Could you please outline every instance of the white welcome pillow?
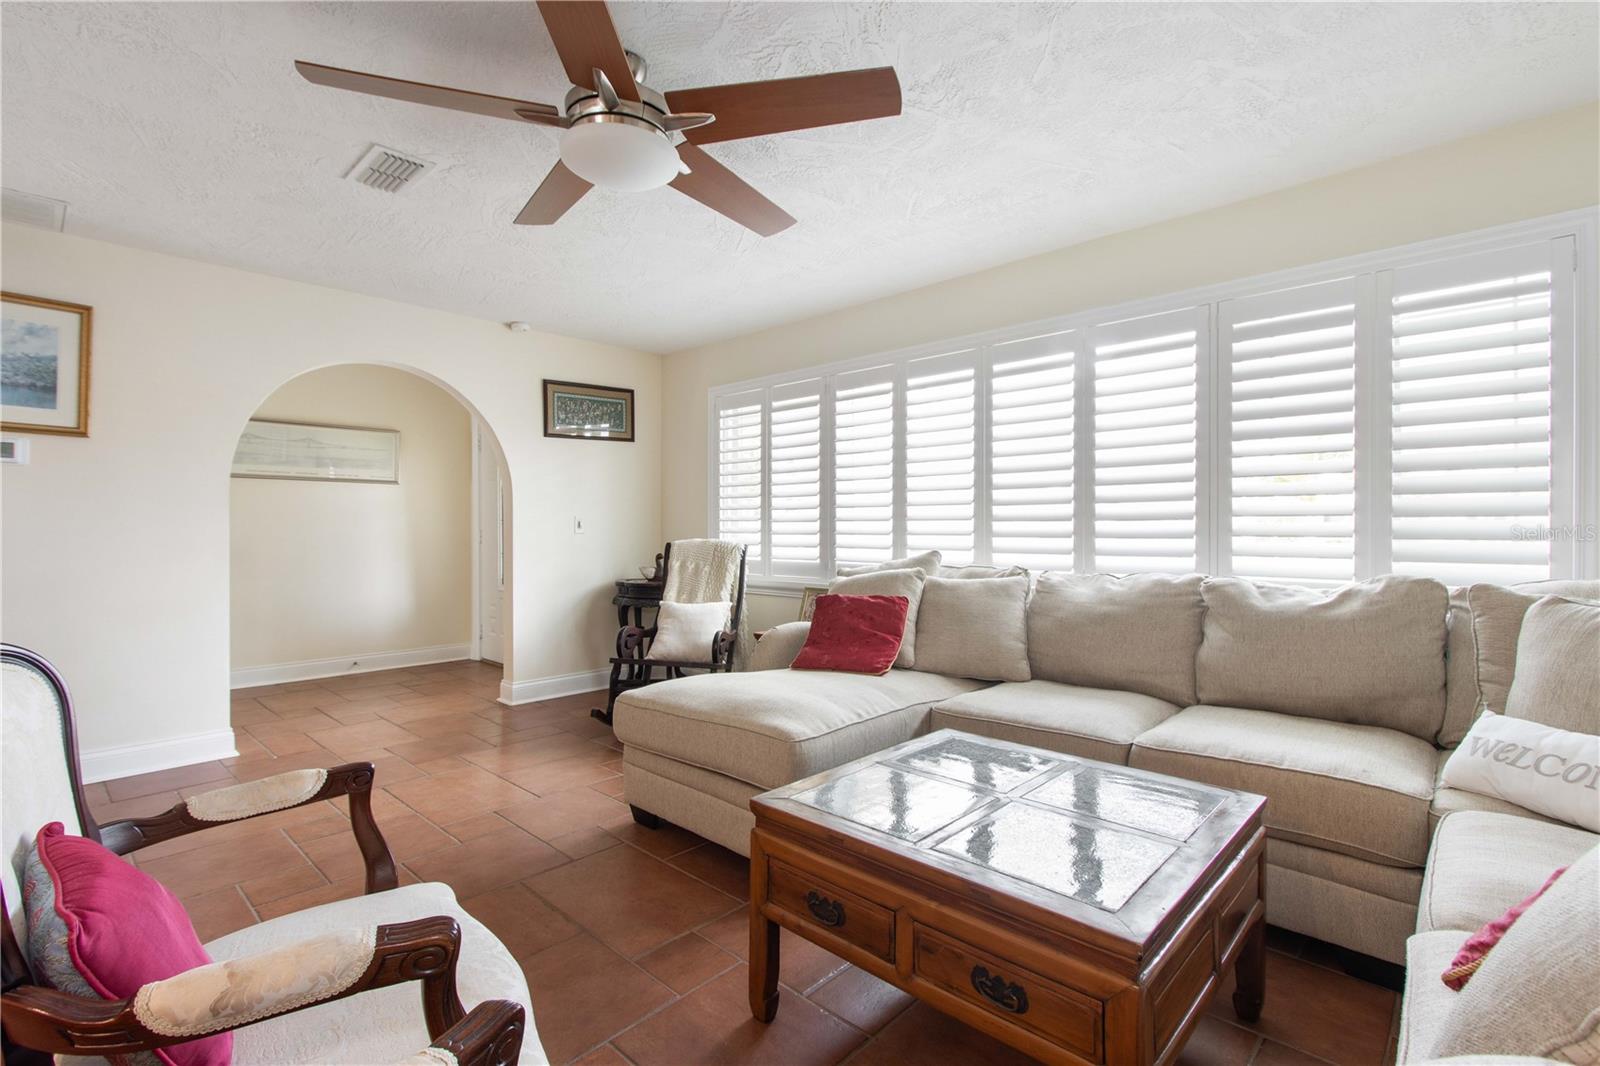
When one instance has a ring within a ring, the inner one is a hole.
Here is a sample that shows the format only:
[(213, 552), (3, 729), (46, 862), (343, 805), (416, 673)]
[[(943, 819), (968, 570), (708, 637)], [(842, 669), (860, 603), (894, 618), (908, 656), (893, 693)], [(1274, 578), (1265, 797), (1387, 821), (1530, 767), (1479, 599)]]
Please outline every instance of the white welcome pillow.
[(703, 603), (664, 602), (660, 604), (657, 619), (657, 633), (649, 650), (649, 658), (660, 661), (705, 662), (711, 658), (713, 640), (718, 633), (724, 630), (730, 618), (731, 602), (726, 601)]
[(1502, 799), (1528, 809), (1595, 832), (1600, 832), (1600, 736), (1567, 731), (1525, 720), (1500, 716), (1486, 709), (1447, 761), (1442, 774), (1442, 785)]

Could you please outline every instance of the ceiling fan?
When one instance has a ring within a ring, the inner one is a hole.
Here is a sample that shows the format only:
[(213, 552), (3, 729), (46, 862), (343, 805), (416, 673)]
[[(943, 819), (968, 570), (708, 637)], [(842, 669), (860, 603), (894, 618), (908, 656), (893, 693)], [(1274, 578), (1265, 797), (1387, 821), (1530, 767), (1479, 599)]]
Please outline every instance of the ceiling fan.
[(301, 75), (314, 84), (561, 129), (560, 158), (514, 221), (522, 225), (552, 225), (594, 185), (629, 191), (670, 186), (765, 237), (792, 226), (794, 219), (702, 149), (705, 144), (897, 115), (902, 111), (899, 83), (892, 67), (661, 92), (647, 86), (645, 59), (623, 48), (603, 0), (540, 0), (538, 6), (572, 86), (560, 107), (392, 78), (302, 61), (294, 64)]

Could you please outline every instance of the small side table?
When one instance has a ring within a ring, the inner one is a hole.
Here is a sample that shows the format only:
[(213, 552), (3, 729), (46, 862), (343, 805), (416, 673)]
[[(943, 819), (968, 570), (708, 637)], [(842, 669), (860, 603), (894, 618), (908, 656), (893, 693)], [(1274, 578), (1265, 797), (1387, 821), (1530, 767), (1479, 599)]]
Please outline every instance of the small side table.
[(646, 608), (659, 608), (664, 587), (664, 580), (620, 580), (615, 583), (616, 593), (611, 601), (618, 609), (618, 628), (630, 625), (644, 627), (644, 612)]

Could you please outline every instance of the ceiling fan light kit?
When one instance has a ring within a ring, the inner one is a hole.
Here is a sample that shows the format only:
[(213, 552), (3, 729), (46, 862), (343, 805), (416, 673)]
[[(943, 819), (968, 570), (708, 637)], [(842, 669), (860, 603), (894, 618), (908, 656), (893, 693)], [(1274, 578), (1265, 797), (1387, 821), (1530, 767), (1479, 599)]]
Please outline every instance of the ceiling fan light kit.
[(593, 186), (638, 193), (668, 185), (763, 236), (786, 230), (795, 220), (697, 146), (702, 144), (899, 115), (901, 108), (899, 83), (891, 67), (660, 93), (644, 83), (647, 65), (639, 55), (623, 49), (603, 0), (541, 0), (538, 6), (571, 84), (560, 111), (549, 105), (424, 84), (300, 61), (296, 70), (314, 84), (561, 129), (559, 160), (514, 221), (523, 225), (552, 225)]

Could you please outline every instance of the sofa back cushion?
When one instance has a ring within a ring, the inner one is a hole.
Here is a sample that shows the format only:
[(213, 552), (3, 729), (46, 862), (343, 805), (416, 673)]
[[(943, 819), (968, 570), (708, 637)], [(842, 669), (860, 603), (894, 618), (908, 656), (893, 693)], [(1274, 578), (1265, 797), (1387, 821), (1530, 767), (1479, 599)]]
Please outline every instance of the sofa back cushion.
[(828, 594), (878, 596), (903, 596), (908, 602), (904, 632), (899, 652), (894, 662), (896, 668), (911, 669), (915, 664), (916, 651), (915, 644), (917, 623), (925, 578), (924, 570), (915, 568), (893, 570), (874, 570), (859, 575), (836, 578), (829, 586)]
[(1588, 735), (1600, 734), (1600, 605), (1551, 596), (1538, 600), (1523, 616), (1518, 642), (1516, 670), (1506, 698), (1506, 715), (1559, 729)]
[(1002, 566), (979, 564), (968, 564), (966, 565), (940, 565), (936, 574), (930, 575), (948, 579), (982, 579), (1004, 577), (1027, 576), (1029, 572), (1024, 568), (1016, 565)]
[(1516, 669), (1520, 635), (1525, 614), (1542, 596), (1553, 595), (1591, 600), (1600, 598), (1600, 581), (1547, 581), (1508, 587), (1489, 584), (1472, 585), (1467, 593), (1474, 644), (1477, 702), (1462, 730), (1463, 734), (1480, 708), (1485, 708), (1500, 714), (1506, 713), (1506, 702)]
[(1185, 707), (1196, 703), (1195, 659), (1200, 646), (1204, 611), (1200, 575), (1135, 574), (1124, 576), (1046, 572), (1040, 575), (1028, 609), (1029, 657), (1034, 678), (1081, 686), (1137, 692)]
[(837, 576), (842, 577), (855, 576), (882, 571), (912, 569), (920, 570), (925, 576), (933, 576), (939, 573), (942, 553), (935, 550), (901, 558), (893, 559), (884, 562), (838, 567)]
[(1263, 709), (1351, 723), (1391, 728), (1431, 741), (1442, 724), (1445, 690), (1445, 632), (1447, 589), (1434, 580), (1402, 576), (1390, 576), (1328, 590), (1254, 584), (1235, 578), (1207, 578), (1201, 587), (1206, 606), (1203, 637), (1196, 662), (1197, 699), (1204, 704)]
[(926, 580), (918, 614), (915, 669), (949, 676), (996, 681), (1030, 681), (1026, 607), (1030, 580), (1025, 575), (977, 580), (932, 577)]

